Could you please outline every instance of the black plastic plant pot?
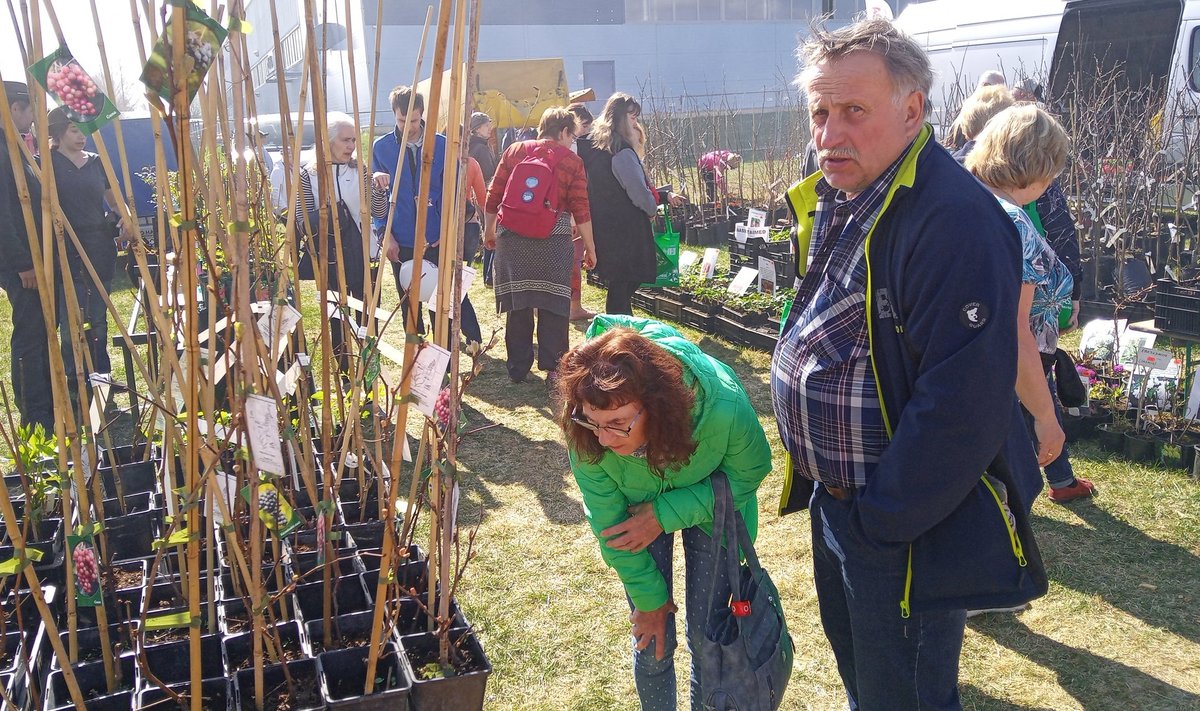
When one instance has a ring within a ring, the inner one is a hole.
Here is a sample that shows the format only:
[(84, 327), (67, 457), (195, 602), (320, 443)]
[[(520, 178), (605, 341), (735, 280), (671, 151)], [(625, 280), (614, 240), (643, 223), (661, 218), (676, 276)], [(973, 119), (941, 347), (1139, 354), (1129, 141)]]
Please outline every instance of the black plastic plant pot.
[[(399, 599), (399, 609), (395, 624), (396, 633), (402, 637), (408, 635), (421, 634), (430, 631), (429, 616), (423, 606), (427, 604), (427, 599), (423, 598), (419, 600), (409, 597)], [(449, 609), (449, 613), (452, 620), (451, 629), (463, 629), (467, 627), (466, 619), (456, 601), (451, 599)], [(435, 601), (435, 608), (441, 602)], [(432, 611), (436, 614), (436, 609)]]
[[(304, 577), (305, 581), (313, 581), (321, 579), (321, 566), (318, 562), (318, 555), (316, 551), (293, 554), (292, 559), (292, 570), (295, 575)], [(350, 554), (343, 554), (336, 558), (335, 568), (335, 575), (352, 575), (360, 572), (357, 556)]]
[[(236, 706), (234, 699), (232, 683), (229, 678), (214, 678), (201, 681), (201, 707), (207, 711), (228, 711)], [(140, 692), (136, 708), (141, 709), (153, 708), (169, 711), (179, 707), (167, 693), (157, 686), (152, 686)], [(189, 683), (167, 684), (169, 689), (182, 697), (186, 708), (190, 708), (191, 688)]]
[[(105, 466), (98, 469), (105, 492), (109, 498), (145, 492), (155, 492), (157, 488), (157, 470), (161, 462), (157, 460), (149, 460), (109, 467)], [(116, 480), (119, 476), (121, 483), (120, 491), (116, 486)]]
[[(227, 671), (231, 674), (252, 666), (253, 644), (253, 632), (247, 631), (224, 638), (223, 643)], [(299, 623), (293, 621), (277, 624), (268, 632), (277, 637), (282, 648), (285, 661), (292, 661), (311, 656), (310, 649), (302, 635)], [(272, 663), (272, 655), (266, 651), (270, 643), (264, 634), (264, 663)]]
[[(104, 595), (104, 604), (107, 618), (110, 624), (114, 624), (130, 618), (125, 615), (128, 607), (131, 619), (137, 619), (141, 606), (143, 591), (140, 587), (115, 591)], [(96, 627), (98, 623), (95, 607), (76, 606), (77, 624), (82, 627)], [(65, 619), (60, 622), (65, 624)]]
[(4, 686), (3, 687), (17, 709), (24, 709), (28, 701), (27, 684), (27, 680), (24, 673), (17, 674), (0, 674), (0, 686)]
[(159, 452), (157, 447), (144, 443), (134, 445), (124, 445), (101, 450), (98, 460), (102, 467), (109, 467), (136, 463), (154, 460), (159, 458)]
[[(234, 584), (233, 572), (229, 571), (222, 574), (220, 578), (220, 600), (225, 601), (238, 600), (244, 597), (246, 581), (242, 581), (240, 571), (238, 575), (238, 585)], [(278, 591), (280, 578), (287, 582), (288, 578), (286, 571), (281, 570), (277, 573), (275, 568), (271, 566), (264, 566), (261, 570), (261, 578), (267, 593), (274, 593)]]
[(107, 542), (109, 559), (113, 561), (120, 561), (143, 558), (154, 554), (153, 545), (156, 535), (159, 516), (157, 511), (146, 511), (105, 519), (105, 538)]
[(369, 647), (359, 647), (322, 653), (319, 657), (322, 671), (322, 688), (328, 709), (355, 709), (361, 711), (403, 711), (409, 708), (408, 699), (412, 685), (412, 681), (405, 664), (401, 662), (396, 644), (389, 642), (383, 648), (377, 661), (374, 679), (374, 692), (369, 695), (363, 695)]
[(476, 636), (469, 630), (450, 630), (450, 641), (453, 648), (452, 661), (455, 671), (451, 676), (442, 676), (438, 662), (439, 646), (437, 636), (431, 633), (402, 637), (401, 642), (414, 677), (411, 698), (412, 705), (421, 711), (471, 711), (483, 708), (487, 680), (492, 668)]
[(139, 590), (144, 588), (147, 564), (144, 559), (138, 559), (111, 564), (103, 573), (103, 579), (107, 590), (121, 591), (135, 589)]
[[(218, 610), (219, 630), (227, 637), (251, 631), (251, 616), (246, 608), (244, 600), (230, 600), (219, 603)], [(277, 600), (272, 607), (271, 618), (267, 617), (264, 610), (264, 618), (281, 620), (283, 609)], [(288, 612), (295, 612), (290, 606)]]
[[(147, 665), (151, 673), (165, 684), (183, 683), (190, 679), (190, 654), (188, 641), (179, 641), (165, 644), (149, 645), (145, 648)], [(224, 678), (226, 669), (222, 659), (222, 646), (217, 634), (201, 636), (201, 679)]]
[(151, 492), (142, 492), (134, 494), (130, 494), (122, 499), (116, 498), (107, 498), (102, 502), (105, 520), (123, 515), (148, 511), (154, 508), (154, 498)]
[(63, 544), (63, 522), (61, 518), (45, 518), (39, 524), (37, 530), (32, 532), (26, 542), (26, 548), (37, 550), (42, 554), (42, 561), (54, 559), (61, 552)]
[[(288, 662), (288, 672), (292, 678), (294, 687), (289, 689), (281, 665), (266, 666), (263, 671), (264, 699), (264, 708), (281, 708), (283, 697), (287, 698), (287, 708), (291, 711), (313, 711), (324, 708), (324, 700), (321, 693), (319, 660), (314, 658)], [(250, 667), (237, 673), (238, 694), (241, 700), (242, 709), (255, 709), (255, 693), (254, 670)]]
[(0, 674), (13, 672), (17, 667), (20, 661), (20, 657), (21, 645), (24, 639), (24, 634), (14, 626), (9, 627), (9, 631), (4, 634), (0, 644), (2, 644), (3, 655), (0, 659)]
[(331, 621), (331, 642), (327, 648), (324, 643), (325, 620), (319, 618), (307, 622), (306, 627), (308, 638), (314, 654), (368, 645), (374, 616), (373, 610), (334, 616)]
[[(130, 709), (135, 679), (134, 673), (135, 667), (133, 654), (120, 657), (116, 660), (120, 673), (119, 691), (127, 691), (123, 707), (107, 705), (92, 705), (100, 702), (102, 697), (107, 697), (107, 686), (103, 661), (71, 666), (83, 698), (94, 699), (88, 703), (88, 708), (117, 708)], [(45, 698), (45, 708), (52, 709), (63, 707), (73, 707), (62, 668), (50, 672), (46, 685)]]
[[(136, 697), (133, 692), (126, 690), (111, 695), (88, 699), (85, 708), (89, 711), (126, 711), (131, 708)], [(55, 707), (50, 711), (74, 711), (75, 707), (72, 703), (63, 706)]]
[[(402, 595), (406, 596), (423, 595), (428, 591), (428, 565), (426, 561), (399, 563), (395, 568), (395, 581)], [(369, 594), (374, 595), (379, 582), (379, 569), (365, 571), (363, 575), (364, 584)]]
[[(370, 609), (370, 602), (360, 575), (337, 577), (331, 581), (333, 614), (340, 615)], [(313, 620), (323, 616), (324, 580), (297, 586), (295, 594), (302, 618), (306, 620)]]
[(373, 521), (364, 523), (348, 523), (344, 529), (352, 538), (355, 545), (361, 548), (382, 547), (382, 542), (385, 522)]
[[(78, 649), (77, 664), (86, 664), (102, 660), (101, 641), (98, 627), (93, 626), (78, 629), (76, 634)], [(127, 626), (119, 624), (110, 624), (108, 628), (109, 644), (110, 651), (116, 656), (130, 653), (133, 649)], [(60, 641), (65, 649), (69, 649), (69, 632), (63, 627), (59, 634)], [(50, 668), (56, 670), (61, 668), (61, 660), (56, 656), (52, 655)]]

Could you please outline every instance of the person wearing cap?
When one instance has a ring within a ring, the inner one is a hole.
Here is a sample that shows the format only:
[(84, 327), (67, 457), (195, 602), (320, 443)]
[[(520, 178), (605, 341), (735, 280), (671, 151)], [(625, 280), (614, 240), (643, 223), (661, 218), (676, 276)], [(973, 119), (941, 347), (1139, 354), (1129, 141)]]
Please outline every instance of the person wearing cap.
[[(102, 294), (110, 291), (117, 254), (117, 238), (127, 238), (125, 225), (114, 210), (117, 202), (98, 155), (85, 150), (88, 138), (69, 118), (63, 106), (50, 111), (48, 127), (54, 178), (62, 215), (75, 232), (80, 248), (69, 237), (65, 237), (68, 269), (60, 270), (58, 282), (58, 320), (62, 353), (70, 390), (75, 393), (79, 384), (69, 313), (63, 282), (68, 276), (72, 282), (89, 358), (82, 358), (85, 378), (88, 371), (105, 374), (112, 370), (107, 348), (107, 308)], [(84, 265), (83, 255), (96, 273), (95, 281)]]
[[(28, 224), (19, 193), (20, 182), (13, 171), (10, 150), (21, 150), (20, 136), (7, 137), (4, 125), (0, 123), (0, 286), (7, 294), (11, 307), (12, 328), (10, 341), (11, 381), (14, 398), (24, 426), (41, 424), (47, 432), (53, 431), (54, 421), (47, 333), (29, 243)], [(17, 81), (4, 81), (4, 87), (10, 115), (19, 135), (31, 130), (34, 116), (27, 85)], [(35, 171), (22, 155), (17, 156), (29, 194), (31, 207), (40, 204), (40, 185)], [(41, 209), (32, 209), (33, 228), (39, 229)]]

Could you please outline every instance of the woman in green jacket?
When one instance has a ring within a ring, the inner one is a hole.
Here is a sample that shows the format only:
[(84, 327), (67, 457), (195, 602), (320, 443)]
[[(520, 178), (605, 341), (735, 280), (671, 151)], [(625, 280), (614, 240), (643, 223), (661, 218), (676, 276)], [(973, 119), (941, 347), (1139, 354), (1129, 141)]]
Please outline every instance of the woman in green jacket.
[[(571, 466), (581, 491), (589, 524), (600, 542), (601, 555), (624, 583), (631, 610), (635, 682), (643, 709), (676, 709), (676, 685), (673, 656), (676, 647), (671, 562), (675, 531), (681, 531), (685, 563), (687, 629), (690, 650), (703, 633), (715, 548), (710, 536), (713, 514), (712, 472), (724, 471), (752, 539), (757, 527), (757, 489), (771, 468), (771, 452), (757, 414), (733, 371), (660, 322), (627, 316), (601, 315), (594, 319), (586, 342), (564, 355), (560, 367), (561, 425), (566, 436)], [(692, 706), (699, 709), (700, 669), (693, 662), (691, 673)], [(729, 591), (718, 590), (716, 599), (727, 600)]]

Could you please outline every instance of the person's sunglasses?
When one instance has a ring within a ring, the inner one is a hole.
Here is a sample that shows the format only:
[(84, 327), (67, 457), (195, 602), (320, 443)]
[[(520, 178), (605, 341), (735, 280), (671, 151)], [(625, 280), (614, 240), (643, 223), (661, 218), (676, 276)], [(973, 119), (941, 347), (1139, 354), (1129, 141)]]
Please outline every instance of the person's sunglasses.
[(633, 428), (643, 412), (645, 407), (640, 408), (630, 421), (627, 428), (623, 429), (610, 426), (600, 426), (593, 423), (581, 414), (578, 407), (573, 409), (570, 418), (573, 422), (590, 431), (597, 434), (602, 430), (619, 437), (624, 438), (628, 438)]

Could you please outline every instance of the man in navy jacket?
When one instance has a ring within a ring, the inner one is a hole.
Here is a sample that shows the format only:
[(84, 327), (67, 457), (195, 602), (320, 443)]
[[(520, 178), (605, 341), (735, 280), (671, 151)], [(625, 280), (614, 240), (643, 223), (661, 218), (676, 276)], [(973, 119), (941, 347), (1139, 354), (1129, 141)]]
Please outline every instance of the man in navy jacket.
[[(375, 139), (372, 151), (372, 181), (375, 187), (391, 190), (395, 195), (391, 232), (383, 237), (383, 252), (392, 263), (397, 289), (403, 298), (405, 291), (400, 285), (400, 264), (413, 259), (419, 192), (419, 185), (425, 129), (424, 114), (424, 98), (411, 87), (399, 86), (390, 93), (390, 103), (396, 118), (396, 130)], [(427, 247), (424, 258), (436, 264), (443, 216), (442, 193), (446, 159), (446, 137), (438, 132), (434, 137), (432, 167), (426, 213), (425, 239)], [(463, 320), (462, 329), (464, 337), (469, 341), (479, 342), (482, 338), (477, 318), (470, 300), (464, 295), (462, 307)], [(375, 228), (382, 233), (386, 228), (387, 218), (374, 219)], [(407, 321), (407, 298), (402, 303), (402, 313)], [(422, 332), (421, 318), (418, 313), (418, 330)]]
[(1019, 604), (1046, 592), (1046, 583), (1024, 505), (1040, 486), (1032, 445), (1021, 422), (1015, 392), (1021, 249), (1017, 232), (994, 198), (937, 144), (925, 119), (932, 70), (921, 47), (884, 20), (867, 20), (833, 32), (817, 29), (801, 52), (807, 64), (798, 81), (805, 90), (820, 170), (787, 191), (797, 225), (797, 262), (804, 280), (787, 315), (773, 360), (771, 381), (775, 411), (790, 463), (781, 512), (810, 508), (815, 581), (823, 627), (833, 649), (852, 710), (960, 709), (956, 678), (967, 610)]
[[(29, 245), (27, 225), (6, 134), (0, 125), (0, 287), (6, 292), (11, 305), (12, 325), (10, 348), (12, 374), (11, 385), (23, 426), (41, 424), (48, 433), (53, 433), (54, 422), (48, 342), (40, 295)], [(26, 83), (5, 80), (4, 85), (12, 118), (18, 133), (29, 132), (34, 116)], [(35, 230), (40, 228), (40, 185), (33, 167), (18, 153), (15, 161), (30, 192)], [(22, 136), (13, 136), (14, 145), (19, 152)]]

